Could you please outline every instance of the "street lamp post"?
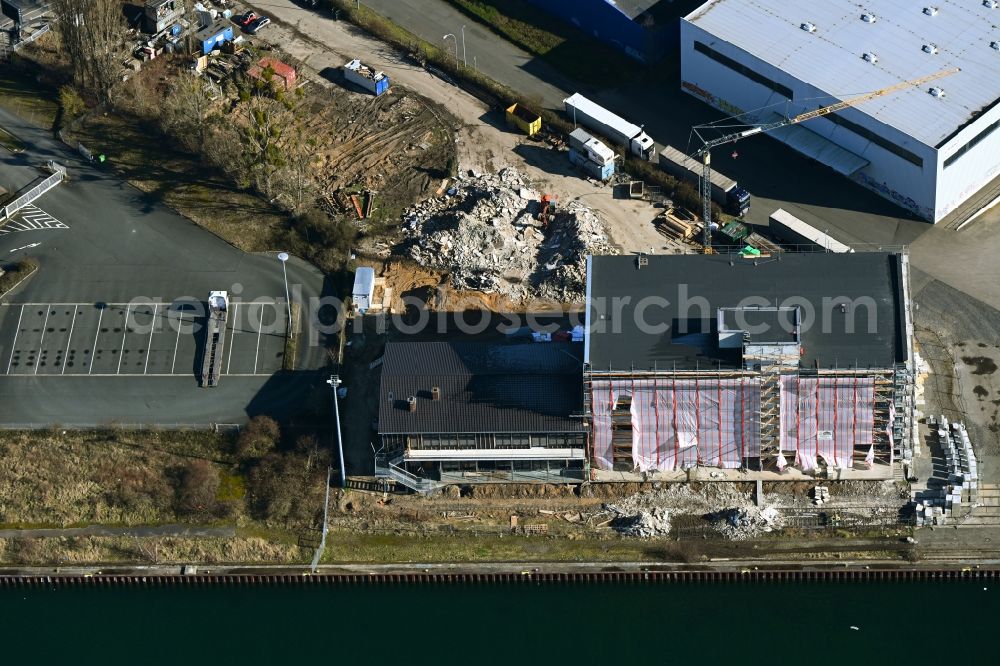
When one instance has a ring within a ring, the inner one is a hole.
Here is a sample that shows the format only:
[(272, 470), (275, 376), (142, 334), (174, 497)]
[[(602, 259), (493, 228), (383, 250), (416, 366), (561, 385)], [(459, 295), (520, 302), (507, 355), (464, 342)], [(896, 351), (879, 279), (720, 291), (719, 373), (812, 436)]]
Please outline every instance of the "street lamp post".
[[(467, 66), (467, 61), (466, 46), (464, 30), (465, 26), (464, 23), (461, 28), (462, 43), (463, 63), (466, 68)], [(457, 40), (456, 42), (456, 56), (457, 54)]]
[(291, 313), (289, 293), (287, 279), (286, 263), (289, 258), (288, 252), (280, 252), (277, 256), (282, 265), (285, 290), (286, 294), (286, 302), (288, 318), (288, 334), (290, 339), (294, 339), (294, 330)]
[(456, 37), (453, 33), (449, 33), (444, 35), (442, 39), (446, 42), (447, 38), (450, 37), (455, 41), (455, 53), (456, 67), (458, 60), (458, 42)]

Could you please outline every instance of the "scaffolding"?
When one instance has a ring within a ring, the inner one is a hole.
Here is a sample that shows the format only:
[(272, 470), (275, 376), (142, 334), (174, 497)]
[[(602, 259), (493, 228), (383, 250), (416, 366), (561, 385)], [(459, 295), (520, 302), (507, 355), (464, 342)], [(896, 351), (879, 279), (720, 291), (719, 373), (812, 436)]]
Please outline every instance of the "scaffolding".
[(700, 466), (779, 472), (792, 462), (805, 471), (893, 464), (906, 437), (907, 391), (913, 392), (908, 374), (896, 368), (804, 369), (793, 366), (790, 357), (771, 357), (738, 369), (693, 370), (597, 371), (588, 366), (584, 373), (584, 407), (591, 433), (586, 457), (600, 469), (627, 472), (684, 470)]

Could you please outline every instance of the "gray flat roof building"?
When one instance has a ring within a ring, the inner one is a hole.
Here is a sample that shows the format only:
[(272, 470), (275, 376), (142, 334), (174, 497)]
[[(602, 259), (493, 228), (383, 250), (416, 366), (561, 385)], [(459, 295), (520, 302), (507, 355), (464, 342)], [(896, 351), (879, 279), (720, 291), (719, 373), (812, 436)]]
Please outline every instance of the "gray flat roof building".
[[(748, 305), (752, 311), (740, 313), (757, 339), (768, 338), (761, 326), (778, 325), (772, 341), (787, 340), (790, 319), (772, 314), (773, 320), (751, 309), (776, 306), (797, 307), (802, 315), (800, 367), (807, 368), (890, 367), (905, 360), (902, 285), (900, 255), (885, 253), (786, 253), (767, 259), (722, 255), (649, 256), (642, 267), (634, 256), (596, 256), (589, 259), (587, 282), (590, 324), (586, 342), (586, 361), (593, 372), (611, 371), (733, 368), (741, 365), (741, 349), (720, 348), (718, 341), (718, 312), (724, 309)], [(839, 304), (843, 298), (849, 306), (846, 312)]]

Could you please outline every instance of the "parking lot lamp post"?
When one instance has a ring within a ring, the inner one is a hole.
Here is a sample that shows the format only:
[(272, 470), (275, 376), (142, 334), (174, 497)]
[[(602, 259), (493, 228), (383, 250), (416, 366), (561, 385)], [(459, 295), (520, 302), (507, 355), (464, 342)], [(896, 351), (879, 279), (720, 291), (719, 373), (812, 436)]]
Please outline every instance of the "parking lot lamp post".
[(446, 42), (447, 38), (450, 37), (455, 41), (455, 55), (456, 67), (458, 62), (458, 42), (456, 37), (453, 33), (448, 33), (441, 38)]
[(280, 252), (276, 257), (281, 261), (283, 272), (284, 284), (286, 295), (286, 302), (288, 318), (288, 334), (290, 339), (294, 339), (294, 331), (291, 314), (289, 293), (287, 279), (286, 263), (289, 258), (288, 252)]

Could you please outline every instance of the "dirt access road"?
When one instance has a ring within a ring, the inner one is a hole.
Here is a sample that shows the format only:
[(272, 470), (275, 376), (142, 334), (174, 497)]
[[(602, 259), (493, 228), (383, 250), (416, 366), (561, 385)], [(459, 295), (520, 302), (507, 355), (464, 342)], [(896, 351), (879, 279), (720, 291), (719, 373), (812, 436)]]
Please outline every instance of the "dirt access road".
[(321, 14), (295, 5), (289, 0), (269, 0), (246, 3), (250, 7), (277, 19), (260, 37), (277, 45), (318, 72), (330, 67), (338, 68), (353, 58), (359, 58), (366, 64), (386, 71), (393, 84), (407, 87), (447, 108), (460, 121), (455, 133), (460, 172), (477, 171), (494, 172), (506, 166), (513, 166), (530, 178), (535, 191), (556, 193), (564, 204), (575, 199), (601, 213), (606, 223), (609, 235), (622, 252), (651, 251), (662, 252), (675, 247), (656, 231), (653, 225), (656, 210), (646, 202), (613, 199), (611, 187), (593, 184), (573, 171), (565, 155), (506, 128), (502, 109), (491, 109), (478, 99), (409, 62), (391, 47), (343, 21), (335, 21)]

